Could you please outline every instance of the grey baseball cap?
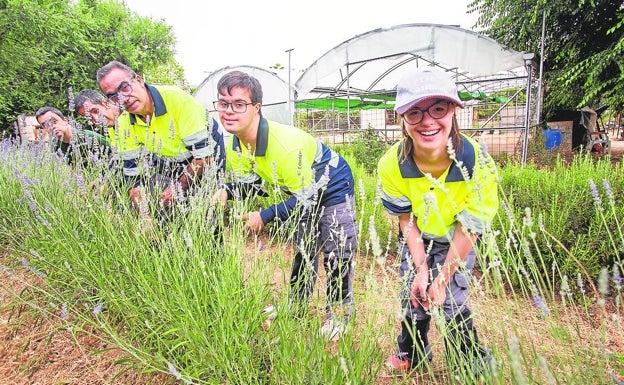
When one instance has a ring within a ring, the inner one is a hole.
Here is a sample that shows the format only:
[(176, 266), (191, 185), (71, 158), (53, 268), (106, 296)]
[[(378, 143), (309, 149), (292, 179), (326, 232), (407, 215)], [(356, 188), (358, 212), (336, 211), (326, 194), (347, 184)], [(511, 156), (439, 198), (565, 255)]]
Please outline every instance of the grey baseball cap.
[(403, 114), (413, 106), (421, 101), (429, 99), (442, 99), (450, 101), (463, 108), (463, 104), (460, 100), (456, 84), (448, 73), (436, 70), (430, 67), (426, 67), (410, 71), (402, 77), (397, 86), (397, 93), (395, 105), (395, 111), (399, 114)]

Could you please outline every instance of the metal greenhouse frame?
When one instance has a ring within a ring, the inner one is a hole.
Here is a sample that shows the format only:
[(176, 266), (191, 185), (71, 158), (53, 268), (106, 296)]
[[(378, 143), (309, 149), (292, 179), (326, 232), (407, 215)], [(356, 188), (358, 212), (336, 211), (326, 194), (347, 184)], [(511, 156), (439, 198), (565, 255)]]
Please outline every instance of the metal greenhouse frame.
[(508, 153), (525, 161), (530, 128), (536, 125), (532, 119), (535, 115), (534, 89), (538, 87), (532, 76), (534, 69), (533, 54), (526, 54), (507, 49), (488, 37), (459, 27), (433, 24), (408, 24), (370, 31), (354, 37), (329, 50), (304, 71), (295, 84), (295, 123), (332, 143), (349, 141), (363, 129), (373, 129), (386, 141), (396, 141), (401, 135), (393, 109), (397, 82), (408, 69), (424, 66), (434, 66), (453, 75), (466, 108), (457, 111), (459, 122), (464, 132), (469, 132), (487, 146), (492, 154)]

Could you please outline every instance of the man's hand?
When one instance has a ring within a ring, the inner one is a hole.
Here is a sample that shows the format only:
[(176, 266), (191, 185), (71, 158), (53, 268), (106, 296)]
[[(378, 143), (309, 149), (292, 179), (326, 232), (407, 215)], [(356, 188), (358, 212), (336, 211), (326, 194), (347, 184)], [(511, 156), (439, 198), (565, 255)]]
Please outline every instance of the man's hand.
[(222, 189), (217, 190), (213, 195), (211, 201), (211, 206), (215, 206), (222, 207), (226, 205), (227, 201), (228, 195), (226, 190), (222, 188)]
[(250, 212), (245, 214), (240, 217), (241, 220), (245, 222), (243, 229), (246, 231), (254, 234), (258, 234), (264, 227), (264, 223), (260, 215), (260, 212), (256, 211), (254, 212)]
[(218, 208), (225, 207), (227, 202), (228, 195), (226, 189), (219, 189), (212, 195), (210, 206), (206, 215), (206, 219), (209, 221), (215, 220), (215, 212), (218, 212)]
[(173, 201), (174, 196), (173, 195), (173, 191), (172, 187), (174, 187), (170, 185), (160, 194), (159, 199), (159, 204), (160, 204), (164, 207), (170, 207)]

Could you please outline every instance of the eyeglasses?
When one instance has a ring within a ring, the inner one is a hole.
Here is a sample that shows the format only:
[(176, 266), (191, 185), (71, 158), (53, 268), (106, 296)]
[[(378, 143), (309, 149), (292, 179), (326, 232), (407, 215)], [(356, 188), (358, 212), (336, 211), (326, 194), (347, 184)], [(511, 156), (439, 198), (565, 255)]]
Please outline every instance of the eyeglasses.
[(41, 129), (39, 130), (46, 129), (53, 129), (55, 124), (57, 121), (56, 117), (52, 116), (47, 120), (35, 126), (35, 129)]
[(414, 125), (420, 123), (423, 119), (426, 111), (432, 119), (440, 119), (446, 116), (449, 110), (450, 102), (444, 101), (440, 101), (423, 110), (416, 108), (411, 109), (404, 114), (403, 115), (403, 119), (409, 124)]
[(255, 103), (241, 101), (237, 101), (230, 103), (223, 101), (219, 100), (213, 102), (215, 109), (220, 112), (226, 112), (229, 106), (234, 113), (245, 113), (247, 110), (247, 106)]
[(106, 94), (106, 96), (110, 101), (114, 103), (118, 103), (120, 99), (124, 99), (122, 98), (128, 96), (133, 93), (133, 89), (130, 83), (136, 79), (133, 77), (128, 81), (124, 81), (119, 85), (117, 89), (114, 93)]

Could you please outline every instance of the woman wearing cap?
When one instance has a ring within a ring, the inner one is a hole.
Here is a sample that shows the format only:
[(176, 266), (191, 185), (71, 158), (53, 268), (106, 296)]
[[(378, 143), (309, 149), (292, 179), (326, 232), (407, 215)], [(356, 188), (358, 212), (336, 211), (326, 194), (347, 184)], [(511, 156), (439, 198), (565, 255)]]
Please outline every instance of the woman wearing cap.
[(390, 369), (407, 372), (433, 359), (427, 336), (433, 312), (445, 318), (446, 331), (439, 330), (444, 337), (447, 359), (455, 371), (473, 379), (487, 373), (492, 361), (490, 350), (480, 347), (468, 302), (468, 293), (470, 273), (476, 258), (474, 248), (479, 236), (493, 219), (498, 209), (497, 181), (498, 175), (494, 161), (477, 142), (460, 133), (455, 113), (456, 107), (463, 108), (454, 81), (445, 73), (426, 68), (408, 73), (398, 83), (395, 110), (400, 117), (404, 138), (389, 149), (378, 162), (378, 172), (382, 188), (382, 202), (387, 211), (399, 219), (399, 240), (401, 287), (400, 296), (402, 308), (401, 331), (397, 339), (398, 350), (385, 361)]

